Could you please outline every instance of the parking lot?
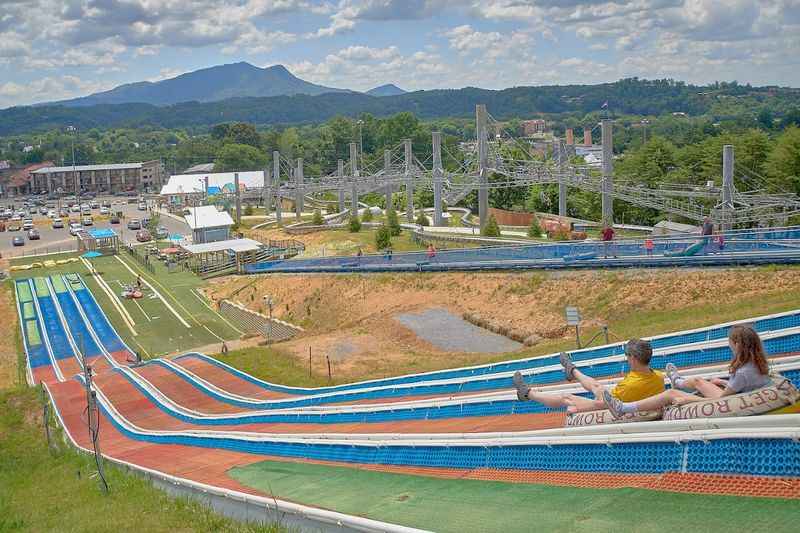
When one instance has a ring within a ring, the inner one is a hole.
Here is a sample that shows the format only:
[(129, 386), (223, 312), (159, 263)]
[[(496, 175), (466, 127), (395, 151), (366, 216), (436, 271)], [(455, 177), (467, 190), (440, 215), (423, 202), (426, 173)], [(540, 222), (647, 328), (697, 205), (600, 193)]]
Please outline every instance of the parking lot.
[[(45, 215), (38, 214), (33, 217), (34, 226), (39, 232), (40, 240), (29, 240), (27, 231), (10, 231), (0, 232), (0, 253), (4, 257), (13, 257), (38, 253), (65, 251), (74, 248), (76, 238), (69, 233), (69, 220), (80, 222), (81, 217), (80, 213), (71, 213), (69, 218), (62, 217), (64, 228), (54, 229), (52, 225), (52, 220)], [(139, 210), (136, 203), (127, 203), (126, 198), (110, 197), (99, 197), (94, 200), (98, 202), (108, 201), (112, 203), (110, 213), (122, 212), (122, 218), (119, 224), (110, 224), (109, 216), (99, 215), (99, 209), (92, 209), (93, 226), (87, 227), (112, 228), (119, 234), (123, 242), (136, 242), (135, 236), (136, 231), (127, 229), (127, 222), (134, 218), (140, 219), (148, 216), (152, 217), (151, 212)], [(161, 214), (159, 225), (164, 226), (170, 234), (188, 235), (190, 231), (187, 224), (181, 220)], [(12, 239), (18, 236), (24, 239), (24, 246), (12, 246)], [(4, 208), (13, 202), (0, 200), (0, 205)], [(22, 202), (18, 200), (14, 205), (19, 206)], [(10, 225), (7, 220), (6, 226)]]

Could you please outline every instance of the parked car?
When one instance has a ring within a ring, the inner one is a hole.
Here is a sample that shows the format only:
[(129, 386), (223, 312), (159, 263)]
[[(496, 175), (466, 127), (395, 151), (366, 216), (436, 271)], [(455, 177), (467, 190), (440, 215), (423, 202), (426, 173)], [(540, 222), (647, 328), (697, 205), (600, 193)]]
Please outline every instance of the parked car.
[(143, 217), (141, 220), (141, 225), (143, 228), (149, 226), (151, 219), (148, 217)]
[(70, 212), (75, 213), (79, 213), (81, 212), (81, 208), (80, 205), (76, 204), (74, 204), (70, 206)]
[(136, 237), (137, 241), (142, 242), (147, 242), (151, 240), (152, 239), (151, 235), (148, 230), (143, 229), (141, 230), (140, 230), (136, 233)]
[(12, 245), (15, 246), (24, 246), (25, 244), (25, 240), (20, 236), (16, 236), (12, 238)]
[(12, 221), (7, 226), (7, 231), (18, 231), (22, 228), (19, 222), (16, 222)]
[(61, 208), (58, 213), (58, 216), (62, 218), (68, 218), (69, 216), (69, 210), (64, 208)]
[(113, 224), (119, 224), (120, 222), (120, 217), (116, 215), (112, 215), (109, 220), (110, 223)]
[(48, 211), (46, 207), (43, 206), (39, 208), (39, 214), (46, 215), (48, 214)]
[(62, 219), (60, 218), (54, 218), (52, 221), (52, 228), (55, 229), (59, 229), (64, 228), (64, 224)]
[(22, 226), (23, 230), (29, 230), (33, 228), (34, 226), (32, 219), (28, 218), (24, 220), (23, 221)]
[(89, 226), (93, 225), (93, 220), (91, 216), (83, 216), (81, 222), (83, 226)]
[(101, 215), (109, 215), (110, 213), (110, 212), (109, 208), (105, 207), (101, 207), (99, 213)]
[(127, 225), (128, 229), (133, 230), (140, 230), (142, 227), (141, 222), (137, 219), (134, 218), (129, 220)]
[(55, 210), (48, 210), (47, 215), (50, 219), (56, 218), (57, 214), (56, 214)]
[(75, 236), (76, 236), (78, 232), (83, 228), (80, 224), (73, 222), (71, 222), (69, 226), (69, 231), (70, 235)]
[(106, 200), (101, 203), (101, 207), (108, 208), (110, 208), (112, 204), (111, 203), (110, 201)]
[(158, 227), (155, 232), (155, 235), (157, 239), (165, 239), (169, 236), (169, 232), (165, 226), (158, 226)]
[(91, 209), (96, 209), (100, 208), (100, 204), (96, 201), (92, 201), (89, 205), (90, 205)]
[(147, 210), (147, 204), (144, 202), (139, 202), (138, 206), (138, 210), (145, 211)]
[(31, 240), (39, 240), (40, 238), (40, 234), (38, 230), (34, 228), (35, 229), (30, 229), (28, 232), (28, 239)]

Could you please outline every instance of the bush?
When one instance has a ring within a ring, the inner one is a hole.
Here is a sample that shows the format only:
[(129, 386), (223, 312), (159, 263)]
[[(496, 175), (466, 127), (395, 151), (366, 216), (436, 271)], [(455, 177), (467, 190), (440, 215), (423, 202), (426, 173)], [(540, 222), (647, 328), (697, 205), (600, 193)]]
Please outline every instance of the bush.
[(490, 237), (500, 237), (501, 235), (500, 228), (495, 217), (491, 214), (484, 228), (482, 228), (481, 233), (483, 236)]
[(328, 203), (326, 209), (326, 213), (329, 214), (334, 214), (338, 213), (338, 204), (330, 203)]
[(254, 209), (252, 205), (253, 204), (247, 204), (244, 209), (243, 214), (246, 216), (252, 216), (254, 213)]
[(427, 227), (430, 226), (430, 222), (428, 218), (424, 213), (421, 210), (415, 221), (416, 224), (423, 227)]
[(373, 215), (371, 210), (370, 207), (366, 207), (364, 210), (362, 217), (362, 221), (365, 222), (371, 222), (373, 219)]
[(386, 223), (389, 229), (391, 236), (397, 236), (401, 234), (401, 229), (397, 213), (394, 209), (389, 209), (386, 213)]
[(542, 233), (542, 229), (536, 216), (533, 216), (527, 232), (528, 236), (532, 238), (539, 238)]
[(375, 240), (376, 246), (378, 250), (383, 250), (389, 248), (391, 245), (391, 235), (390, 228), (386, 224), (382, 224), (378, 229), (375, 235)]
[(357, 215), (351, 215), (349, 219), (348, 228), (351, 233), (355, 233), (361, 231), (361, 222)]
[(318, 226), (324, 225), (324, 220), (321, 211), (318, 209), (314, 211), (314, 212), (312, 220), (312, 224)]

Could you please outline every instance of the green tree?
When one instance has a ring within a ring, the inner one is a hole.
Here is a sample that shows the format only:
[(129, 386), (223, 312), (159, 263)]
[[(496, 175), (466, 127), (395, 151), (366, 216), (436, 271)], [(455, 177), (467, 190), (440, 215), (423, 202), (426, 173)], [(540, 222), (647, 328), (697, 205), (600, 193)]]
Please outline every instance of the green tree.
[(481, 232), (482, 235), (488, 237), (500, 237), (501, 235), (500, 228), (496, 219), (494, 215), (490, 215), (488, 220)]
[(776, 139), (774, 147), (767, 160), (766, 167), (771, 183), (776, 190), (788, 190), (800, 194), (800, 127), (790, 126)]
[(399, 221), (397, 213), (394, 209), (390, 209), (386, 211), (386, 222), (392, 236), (396, 236), (400, 235), (401, 231), (401, 227)]
[(430, 222), (428, 218), (424, 213), (423, 211), (420, 211), (415, 221), (416, 224), (420, 226), (425, 227), (430, 226)]
[(218, 172), (233, 171), (243, 171), (260, 169), (265, 167), (267, 160), (266, 154), (254, 147), (242, 144), (225, 144), (218, 152), (214, 167), (214, 170)]
[(228, 143), (248, 145), (257, 148), (262, 148), (262, 140), (260, 135), (253, 124), (238, 122), (236, 123), (230, 124), (226, 134), (223, 140), (224, 143)]
[(354, 233), (360, 232), (361, 228), (361, 222), (359, 219), (358, 215), (352, 214), (349, 219), (348, 226), (349, 232)]
[(542, 229), (537, 217), (533, 216), (527, 232), (528, 236), (532, 238), (539, 238), (542, 233)]
[(318, 209), (314, 211), (312, 222), (313, 225), (320, 226), (324, 224), (324, 220), (321, 211)]
[(383, 250), (389, 248), (391, 245), (391, 233), (390, 229), (386, 224), (382, 224), (376, 232), (375, 236), (376, 248), (379, 250)]
[(362, 222), (371, 222), (373, 219), (373, 214), (370, 207), (366, 207), (363, 211), (361, 218)]
[(242, 213), (246, 216), (252, 216), (254, 213), (254, 208), (252, 204), (247, 204), (244, 209), (244, 213)]

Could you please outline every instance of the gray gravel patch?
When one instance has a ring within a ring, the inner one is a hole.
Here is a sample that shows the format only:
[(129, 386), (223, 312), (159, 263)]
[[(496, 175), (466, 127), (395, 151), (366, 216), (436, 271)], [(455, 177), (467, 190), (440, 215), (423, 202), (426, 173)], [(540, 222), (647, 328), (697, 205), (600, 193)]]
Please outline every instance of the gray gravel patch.
[(468, 322), (444, 309), (438, 308), (433, 308), (417, 313), (407, 313), (395, 316), (399, 322), (413, 331), (420, 338), (443, 350), (448, 351), (491, 353), (499, 353), (515, 351), (521, 349), (523, 345), (505, 337), (478, 327)]

